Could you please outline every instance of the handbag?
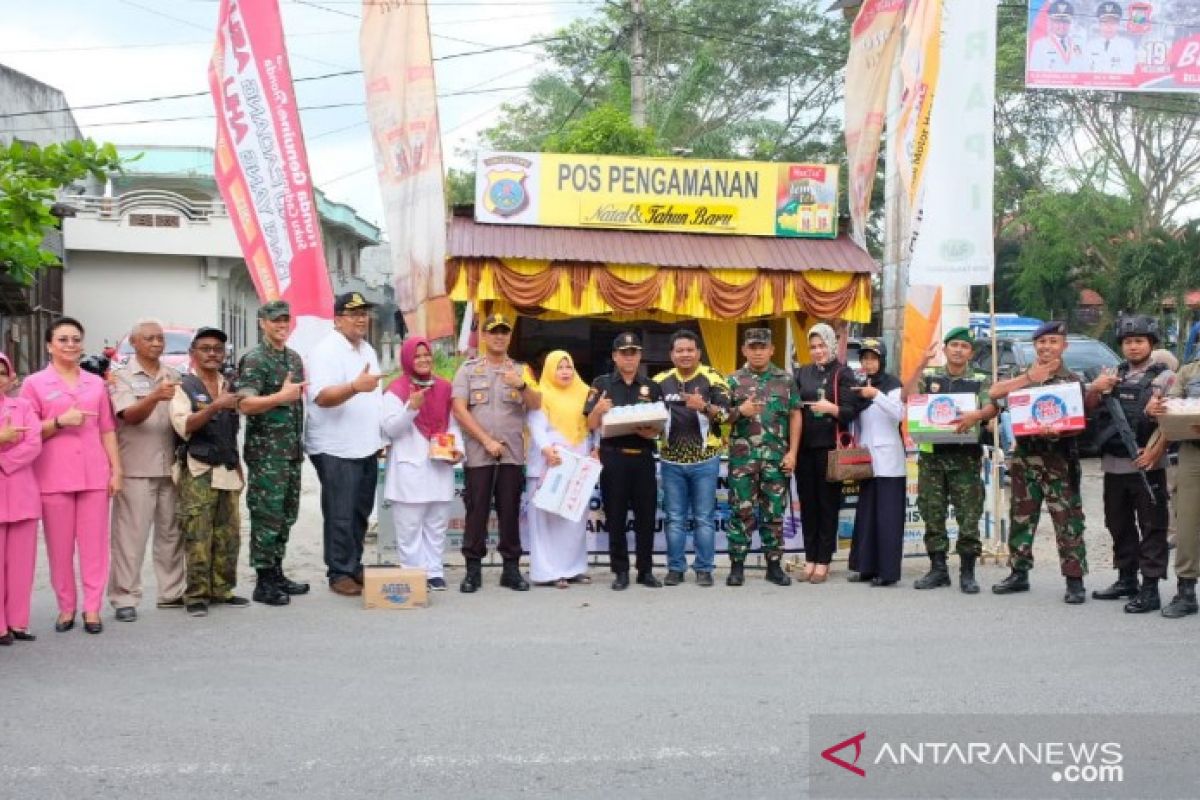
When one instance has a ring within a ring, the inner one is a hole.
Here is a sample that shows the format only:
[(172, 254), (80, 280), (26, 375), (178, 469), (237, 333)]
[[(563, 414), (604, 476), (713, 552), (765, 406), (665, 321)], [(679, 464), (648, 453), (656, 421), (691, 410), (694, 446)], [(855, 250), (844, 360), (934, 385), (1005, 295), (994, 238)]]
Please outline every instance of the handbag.
[[(826, 481), (838, 483), (868, 480), (874, 477), (871, 456), (867, 449), (860, 446), (856, 438), (851, 432), (842, 430), (840, 424), (835, 423), (835, 447), (827, 453)], [(834, 376), (834, 403), (838, 405), (838, 387), (840, 370)]]

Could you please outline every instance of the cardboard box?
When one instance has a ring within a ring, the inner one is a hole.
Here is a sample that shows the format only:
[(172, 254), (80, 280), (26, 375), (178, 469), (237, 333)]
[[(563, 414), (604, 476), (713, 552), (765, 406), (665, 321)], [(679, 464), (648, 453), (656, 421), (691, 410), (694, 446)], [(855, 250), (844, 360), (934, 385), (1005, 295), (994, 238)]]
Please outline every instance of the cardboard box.
[(956, 420), (965, 414), (978, 411), (978, 397), (971, 393), (912, 394), (907, 401), (907, 421), (909, 434), (914, 441), (922, 443), (979, 443), (978, 424), (963, 434), (955, 432)]
[(649, 426), (660, 432), (664, 429), (669, 417), (669, 413), (663, 404), (659, 403), (619, 407), (628, 410), (620, 411), (614, 414), (616, 407), (604, 415), (601, 422), (601, 437), (606, 438), (634, 433), (636, 428)]
[(1085, 430), (1086, 424), (1082, 393), (1078, 382), (1032, 387), (1011, 392), (1008, 397), (1008, 405), (1013, 433), (1018, 437), (1065, 433)]
[(1158, 425), (1164, 436), (1168, 441), (1191, 441), (1200, 440), (1200, 434), (1192, 429), (1192, 425), (1200, 425), (1200, 405), (1194, 401), (1175, 399), (1168, 399), (1166, 403), (1168, 412), (1158, 418)]
[(429, 601), (426, 574), (424, 570), (390, 566), (364, 566), (364, 583), (362, 596), (364, 609), (378, 609), (403, 610), (428, 607)]

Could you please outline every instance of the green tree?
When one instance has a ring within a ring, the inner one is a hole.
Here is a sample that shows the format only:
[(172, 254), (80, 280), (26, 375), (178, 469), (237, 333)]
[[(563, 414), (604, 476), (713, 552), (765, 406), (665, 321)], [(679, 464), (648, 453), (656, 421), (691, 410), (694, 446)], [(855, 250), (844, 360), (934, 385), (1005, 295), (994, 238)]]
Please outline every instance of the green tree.
[(547, 151), (580, 154), (645, 155), (661, 154), (654, 131), (635, 127), (626, 111), (607, 104), (596, 108), (579, 118), (571, 121), (560, 133), (550, 135), (545, 141), (544, 146)]
[(450, 206), (467, 205), (472, 204), (475, 199), (475, 172), (450, 168), (447, 173), (446, 180), (446, 197)]
[(40, 270), (58, 263), (56, 257), (42, 246), (45, 232), (57, 222), (50, 210), (62, 188), (89, 175), (103, 182), (110, 172), (119, 171), (121, 163), (113, 144), (98, 145), (90, 140), (73, 141), (41, 147), (14, 142), (6, 148), (0, 148), (0, 268), (22, 284), (30, 285)]

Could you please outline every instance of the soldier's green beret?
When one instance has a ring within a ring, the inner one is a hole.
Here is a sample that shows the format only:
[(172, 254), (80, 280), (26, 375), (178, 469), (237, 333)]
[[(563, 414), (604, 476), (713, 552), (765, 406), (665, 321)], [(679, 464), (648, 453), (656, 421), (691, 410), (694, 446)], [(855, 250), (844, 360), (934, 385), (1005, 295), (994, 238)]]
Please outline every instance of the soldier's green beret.
[(974, 345), (974, 338), (969, 328), (964, 326), (959, 326), (948, 331), (944, 337), (943, 342), (945, 344), (955, 340), (960, 340)]

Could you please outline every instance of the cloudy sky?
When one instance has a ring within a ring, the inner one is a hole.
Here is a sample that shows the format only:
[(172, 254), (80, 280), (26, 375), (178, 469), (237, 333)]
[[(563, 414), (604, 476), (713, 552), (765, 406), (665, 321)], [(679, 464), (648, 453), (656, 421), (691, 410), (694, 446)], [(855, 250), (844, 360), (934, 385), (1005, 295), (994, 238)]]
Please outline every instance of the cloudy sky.
[[(208, 90), (206, 73), (218, 11), (218, 0), (0, 0), (0, 62), (64, 91), (71, 107)], [(539, 69), (537, 47), (443, 60), (436, 64), (438, 93), (477, 92), (440, 100), (444, 148), (450, 165), (466, 165), (457, 152), (474, 144), (478, 130), (494, 122), (501, 103), (518, 97)], [(599, 0), (429, 0), (435, 57), (530, 41), (594, 11)], [(313, 179), (331, 198), (354, 205), (365, 218), (379, 222), (382, 216), (366, 119), (362, 107), (301, 111)], [(360, 0), (280, 0), (293, 75), (299, 77), (361, 68), (357, 41)], [(199, 97), (74, 112), (86, 136), (123, 145), (150, 144), (212, 145), (215, 133), (211, 99)], [(300, 106), (361, 101), (365, 92), (360, 74), (296, 84)], [(169, 118), (203, 116), (207, 118), (165, 121)]]

